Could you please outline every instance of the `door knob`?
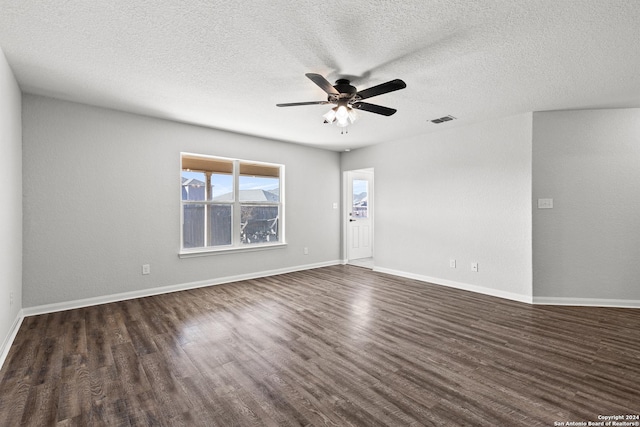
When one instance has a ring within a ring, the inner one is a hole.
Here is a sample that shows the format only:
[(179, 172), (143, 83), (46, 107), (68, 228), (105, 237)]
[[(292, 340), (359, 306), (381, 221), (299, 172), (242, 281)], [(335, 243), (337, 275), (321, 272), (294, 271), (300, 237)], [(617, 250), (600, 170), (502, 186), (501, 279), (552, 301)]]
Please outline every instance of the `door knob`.
[(357, 221), (354, 219), (349, 219), (350, 223), (351, 222)]

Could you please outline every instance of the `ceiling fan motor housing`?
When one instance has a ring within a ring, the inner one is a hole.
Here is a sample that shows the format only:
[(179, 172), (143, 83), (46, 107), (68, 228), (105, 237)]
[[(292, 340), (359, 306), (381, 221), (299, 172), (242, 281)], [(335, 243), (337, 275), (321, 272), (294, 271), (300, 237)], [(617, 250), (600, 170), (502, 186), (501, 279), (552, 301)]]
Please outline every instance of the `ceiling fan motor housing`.
[(351, 85), (349, 80), (345, 79), (338, 79), (333, 87), (341, 94), (337, 96), (335, 95), (327, 97), (329, 101), (334, 101), (338, 99), (351, 99), (356, 95), (357, 91), (355, 87)]

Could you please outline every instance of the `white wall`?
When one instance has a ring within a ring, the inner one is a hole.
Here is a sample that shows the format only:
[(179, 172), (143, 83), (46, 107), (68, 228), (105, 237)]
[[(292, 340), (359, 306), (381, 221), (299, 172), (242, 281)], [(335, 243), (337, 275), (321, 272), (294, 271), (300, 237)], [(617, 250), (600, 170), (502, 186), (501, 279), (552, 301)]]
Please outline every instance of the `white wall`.
[[(532, 296), (531, 187), (532, 114), (523, 114), (494, 121), (469, 125), (344, 153), (342, 159), (342, 171), (371, 167), (375, 168), (375, 264), (377, 269), (528, 302)], [(471, 272), (471, 262), (479, 262), (479, 272)], [(457, 269), (449, 268), (449, 259), (457, 259)]]
[(542, 301), (570, 302), (583, 298), (599, 300), (627, 300), (640, 302), (640, 109), (613, 109), (535, 113), (533, 131), (533, 198), (553, 198), (554, 209), (533, 209), (533, 241), (534, 295)]
[[(239, 275), (336, 261), (340, 259), (339, 233), (341, 211), (332, 209), (332, 203), (340, 201), (340, 170), (338, 153), (262, 139), (25, 94), (23, 112), (24, 138), (24, 306), (28, 307), (202, 281)], [(180, 156), (181, 151), (277, 163), (286, 165), (286, 231), (288, 246), (282, 249), (218, 255), (183, 259), (178, 258), (180, 231)], [(141, 276), (141, 264), (151, 264), (151, 275)], [(304, 246), (309, 247), (309, 255), (303, 255)]]
[[(0, 184), (0, 344), (0, 356), (7, 349), (9, 337), (22, 307), (22, 135), (21, 112), (21, 93), (16, 81), (1, 49), (0, 51)], [(13, 292), (13, 304), (10, 304), (10, 296)]]

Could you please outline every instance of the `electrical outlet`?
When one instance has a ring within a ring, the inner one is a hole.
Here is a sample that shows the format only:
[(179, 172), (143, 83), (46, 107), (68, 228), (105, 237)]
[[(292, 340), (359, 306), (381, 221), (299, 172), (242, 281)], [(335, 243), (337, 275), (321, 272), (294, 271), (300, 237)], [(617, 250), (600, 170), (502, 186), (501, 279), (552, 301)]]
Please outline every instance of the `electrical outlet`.
[(150, 273), (150, 266), (149, 264), (146, 264), (142, 265), (142, 274), (145, 275), (149, 275)]
[(454, 259), (450, 259), (449, 264), (450, 268), (456, 268), (456, 260)]
[(308, 255), (309, 253), (308, 247), (304, 247), (303, 252), (304, 255)]
[(553, 209), (553, 199), (551, 198), (546, 198), (542, 199), (538, 199), (538, 209)]
[(475, 272), (478, 272), (478, 264), (477, 262), (473, 262), (471, 265), (471, 270)]

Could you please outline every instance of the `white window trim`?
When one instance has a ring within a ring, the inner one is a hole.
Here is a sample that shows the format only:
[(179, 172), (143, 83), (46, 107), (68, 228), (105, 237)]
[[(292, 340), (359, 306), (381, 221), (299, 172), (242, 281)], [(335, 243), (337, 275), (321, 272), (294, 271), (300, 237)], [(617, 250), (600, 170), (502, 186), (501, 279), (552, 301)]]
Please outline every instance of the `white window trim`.
[(178, 254), (180, 258), (187, 258), (205, 256), (229, 253), (260, 251), (272, 249), (280, 249), (286, 247), (288, 243), (280, 242), (278, 243), (270, 243), (256, 244), (246, 247), (233, 247), (225, 246), (218, 248), (209, 247), (205, 248), (189, 249), (182, 249)]
[[(214, 247), (184, 248), (183, 233), (184, 216), (183, 201), (180, 196), (180, 221), (179, 225), (180, 241), (180, 247), (178, 251), (179, 258), (186, 258), (238, 252), (248, 252), (282, 248), (287, 246), (285, 235), (285, 169), (283, 164), (279, 164), (250, 160), (208, 155), (188, 152), (179, 152), (179, 171), (182, 172), (182, 155), (187, 155), (233, 162), (234, 196), (234, 202), (217, 202), (211, 204), (228, 204), (232, 206), (232, 244)], [(243, 244), (238, 240), (241, 232), (240, 225), (240, 207), (244, 204), (261, 205), (259, 204), (271, 205), (271, 204), (258, 201), (250, 201), (240, 202), (240, 196), (239, 181), (240, 177), (239, 166), (241, 162), (274, 167), (279, 167), (279, 187), (280, 191), (279, 204), (279, 241), (272, 243)], [(178, 193), (181, 194), (182, 187)]]

